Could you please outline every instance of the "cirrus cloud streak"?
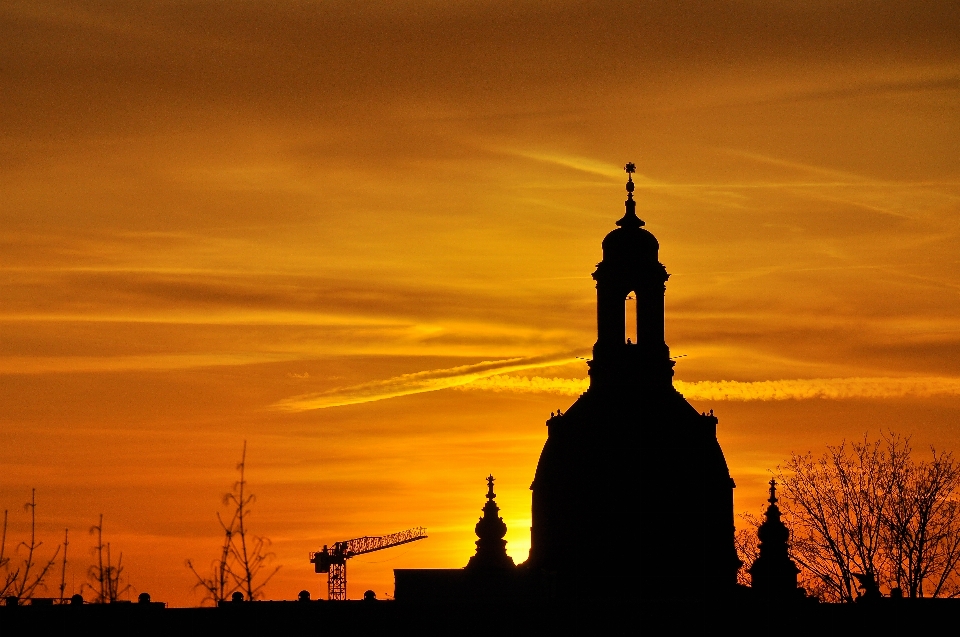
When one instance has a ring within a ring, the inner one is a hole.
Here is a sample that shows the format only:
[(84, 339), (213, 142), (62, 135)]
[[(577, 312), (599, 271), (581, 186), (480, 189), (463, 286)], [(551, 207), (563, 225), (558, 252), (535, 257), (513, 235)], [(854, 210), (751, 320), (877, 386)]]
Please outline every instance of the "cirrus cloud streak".
[[(675, 381), (674, 385), (686, 398), (696, 400), (739, 401), (762, 401), (818, 399), (844, 399), (926, 397), (938, 395), (960, 395), (960, 378), (942, 377), (920, 377), (904, 378), (882, 377), (854, 377), (850, 378), (826, 378), (753, 381)], [(524, 393), (548, 393), (574, 396), (586, 391), (589, 385), (589, 379), (522, 377), (494, 374), (464, 384), (458, 389)]]
[(474, 364), (405, 374), (391, 378), (315, 393), (296, 396), (279, 401), (273, 406), (282, 411), (295, 412), (364, 403), (414, 394), (434, 391), (462, 386), (491, 376), (529, 369), (557, 366), (578, 361), (571, 354), (486, 361)]

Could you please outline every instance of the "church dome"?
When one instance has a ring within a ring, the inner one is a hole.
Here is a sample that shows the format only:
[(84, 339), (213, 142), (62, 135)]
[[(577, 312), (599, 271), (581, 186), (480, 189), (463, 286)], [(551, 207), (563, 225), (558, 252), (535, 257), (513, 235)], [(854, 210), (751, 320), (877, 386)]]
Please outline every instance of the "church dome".
[(658, 261), (659, 242), (653, 234), (641, 227), (631, 227), (627, 226), (613, 230), (605, 237), (602, 243), (604, 261), (610, 260), (615, 261), (633, 259)]

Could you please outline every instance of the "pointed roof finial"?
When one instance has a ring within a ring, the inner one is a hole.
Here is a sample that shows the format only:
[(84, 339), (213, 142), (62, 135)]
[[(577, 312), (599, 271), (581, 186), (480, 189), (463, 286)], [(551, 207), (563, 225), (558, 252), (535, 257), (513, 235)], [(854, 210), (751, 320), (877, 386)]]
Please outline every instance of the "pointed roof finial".
[(629, 162), (625, 165), (624, 169), (628, 176), (628, 181), (626, 184), (626, 188), (628, 195), (627, 199), (625, 203), (626, 209), (625, 215), (615, 224), (621, 227), (640, 227), (646, 224), (636, 216), (636, 203), (634, 200), (633, 193), (635, 189), (635, 185), (632, 180), (632, 176), (636, 171), (636, 167), (633, 162)]
[(495, 478), (490, 474), (487, 479), (488, 489), (486, 496), (488, 500), (492, 501), (496, 496), (493, 489)]
[(768, 501), (771, 505), (775, 504), (779, 500), (776, 496), (776, 487), (777, 483), (775, 479), (771, 479), (769, 483), (770, 487), (770, 497)]

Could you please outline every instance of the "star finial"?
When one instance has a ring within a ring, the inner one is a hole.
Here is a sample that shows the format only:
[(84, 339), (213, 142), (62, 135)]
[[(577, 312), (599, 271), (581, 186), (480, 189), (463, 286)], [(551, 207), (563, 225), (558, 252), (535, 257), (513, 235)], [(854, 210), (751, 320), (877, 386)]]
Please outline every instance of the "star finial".
[(636, 171), (636, 167), (633, 162), (629, 162), (623, 167), (628, 176), (628, 180), (626, 184), (626, 188), (628, 195), (627, 201), (625, 202), (626, 208), (626, 214), (616, 224), (621, 227), (640, 227), (646, 224), (638, 218), (635, 211), (636, 205), (633, 195), (635, 185), (632, 180), (632, 176)]

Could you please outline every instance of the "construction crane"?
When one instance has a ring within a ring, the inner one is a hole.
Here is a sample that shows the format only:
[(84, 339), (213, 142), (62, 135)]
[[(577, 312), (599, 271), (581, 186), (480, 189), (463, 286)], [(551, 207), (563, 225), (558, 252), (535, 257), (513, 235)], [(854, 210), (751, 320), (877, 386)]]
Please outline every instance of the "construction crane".
[(427, 538), (425, 527), (417, 527), (385, 536), (366, 536), (336, 543), (331, 547), (324, 545), (322, 551), (310, 552), (310, 563), (314, 564), (316, 573), (328, 573), (328, 600), (346, 600), (346, 560), (359, 555), (381, 550)]

